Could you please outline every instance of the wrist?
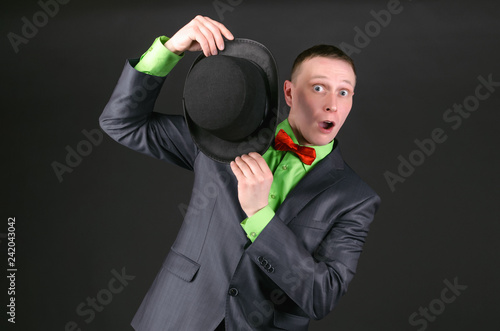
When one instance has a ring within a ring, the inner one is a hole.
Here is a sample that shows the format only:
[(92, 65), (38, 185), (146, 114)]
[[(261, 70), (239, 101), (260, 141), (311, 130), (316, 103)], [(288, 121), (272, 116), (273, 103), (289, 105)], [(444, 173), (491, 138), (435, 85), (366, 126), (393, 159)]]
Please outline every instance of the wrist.
[(174, 44), (170, 41), (173, 39), (168, 39), (164, 44), (164, 45), (168, 50), (177, 55), (180, 55), (184, 52), (179, 50), (173, 45)]
[(262, 207), (257, 209), (251, 210), (247, 212), (248, 211), (244, 210), (248, 218), (252, 217), (253, 216), (263, 209), (267, 207), (267, 205), (266, 205)]

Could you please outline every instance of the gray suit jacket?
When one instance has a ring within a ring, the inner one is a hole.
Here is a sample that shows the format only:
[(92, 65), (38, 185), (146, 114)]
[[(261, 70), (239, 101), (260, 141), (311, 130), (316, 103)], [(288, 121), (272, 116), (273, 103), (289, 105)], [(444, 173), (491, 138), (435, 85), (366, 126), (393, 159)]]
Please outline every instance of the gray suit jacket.
[(228, 165), (213, 161), (200, 152), (192, 140), (183, 117), (165, 115), (152, 111), (164, 79), (143, 74), (132, 68), (138, 60), (127, 62), (117, 85), (100, 119), (101, 127), (116, 141), (132, 149), (194, 171), (195, 176), (192, 197), (182, 226), (155, 280), (132, 321), (133, 329), (143, 331), (192, 331), (213, 330), (225, 318), (226, 330), (307, 330), (310, 319), (321, 319), (331, 311), (345, 292), (355, 272), (369, 226), (381, 200), (344, 162), (337, 146), (305, 176), (289, 194), (267, 226), (252, 244), (239, 223), (246, 217), (239, 204), (237, 193), (237, 181)]

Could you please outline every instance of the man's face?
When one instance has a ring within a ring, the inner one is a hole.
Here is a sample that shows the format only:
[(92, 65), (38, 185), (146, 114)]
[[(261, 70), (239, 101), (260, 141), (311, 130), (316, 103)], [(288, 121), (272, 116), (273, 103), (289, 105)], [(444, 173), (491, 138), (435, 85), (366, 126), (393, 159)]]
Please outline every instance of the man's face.
[(325, 145), (332, 141), (339, 131), (346, 119), (352, 107), (353, 97), (356, 77), (350, 64), (343, 60), (324, 57), (314, 57), (305, 60), (297, 69), (291, 81), (285, 81), (284, 88), (286, 102), (291, 107), (288, 120), (299, 143), (303, 145)]

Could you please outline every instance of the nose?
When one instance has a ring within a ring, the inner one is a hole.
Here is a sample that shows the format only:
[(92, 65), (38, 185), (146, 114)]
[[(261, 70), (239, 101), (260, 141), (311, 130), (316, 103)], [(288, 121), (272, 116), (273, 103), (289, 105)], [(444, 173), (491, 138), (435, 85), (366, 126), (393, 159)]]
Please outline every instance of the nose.
[(331, 96), (326, 98), (326, 102), (325, 109), (327, 111), (337, 111), (337, 99), (335, 95), (336, 94), (332, 94)]

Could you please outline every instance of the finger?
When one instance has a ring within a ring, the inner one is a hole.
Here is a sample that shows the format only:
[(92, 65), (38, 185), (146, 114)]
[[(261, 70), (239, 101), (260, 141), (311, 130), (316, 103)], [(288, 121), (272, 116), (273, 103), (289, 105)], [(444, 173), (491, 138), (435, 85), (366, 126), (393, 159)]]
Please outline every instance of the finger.
[(267, 164), (263, 158), (258, 153), (254, 153), (253, 157), (249, 155), (244, 155), (240, 158), (247, 164), (250, 169), (252, 173), (251, 179), (256, 182), (259, 183), (267, 182), (268, 180), (272, 180), (273, 176)]
[(238, 181), (239, 181), (244, 178), (244, 174), (243, 173), (234, 160), (230, 164), (231, 169), (236, 177)]
[(209, 44), (210, 48), (210, 54), (215, 55), (218, 53), (218, 49), (224, 49), (219, 47), (222, 42), (223, 46), (223, 39), (220, 30), (210, 21), (205, 18), (200, 16), (196, 18), (199, 23), (199, 30), (203, 33)]
[(210, 31), (203, 26), (201, 25), (197, 25), (193, 27), (194, 35), (195, 40), (197, 41), (201, 48), (205, 56), (207, 57), (213, 54), (213, 50), (215, 49), (216, 51), (216, 46)]
[(240, 157), (237, 157), (235, 160), (236, 165), (237, 165), (243, 174), (245, 178), (249, 178), (253, 176), (253, 173), (251, 169), (247, 163), (243, 159), (244, 154)]
[[(224, 48), (224, 40), (222, 36), (222, 32), (218, 24), (220, 24), (219, 23), (207, 17), (200, 17), (199, 20), (201, 24), (211, 32), (212, 36), (211, 36), (214, 40), (215, 45), (214, 43), (215, 51), (217, 52), (218, 49), (223, 50)], [(216, 53), (214, 53), (212, 48), (212, 54), (215, 55)]]
[(208, 50), (210, 55), (216, 55), (218, 52), (217, 46), (215, 41), (215, 37), (211, 30), (206, 27), (205, 25), (201, 25), (200, 27), (199, 25), (199, 29), (208, 43)]
[[(212, 25), (216, 27), (219, 32), (218, 34), (222, 34), (225, 37), (230, 40), (233, 40), (234, 38), (233, 34), (221, 23), (212, 19), (208, 17), (204, 18), (212, 24)], [(224, 50), (224, 41), (222, 37), (220, 38), (216, 38), (216, 41), (218, 46), (220, 50)]]
[(201, 31), (199, 27), (195, 25), (195, 26), (192, 27), (192, 34), (189, 38), (194, 41), (198, 44), (200, 49), (204, 54), (206, 56), (210, 56), (210, 48), (207, 40), (203, 33)]
[(219, 29), (225, 37), (232, 40), (234, 37), (232, 33), (225, 27), (225, 25), (219, 22), (214, 20), (209, 17), (205, 17), (205, 19), (206, 19), (219, 28)]
[(241, 156), (241, 159), (245, 162), (252, 172), (253, 174), (258, 176), (261, 177), (263, 172), (258, 163), (254, 158), (249, 155), (245, 154)]
[(250, 157), (254, 160), (259, 167), (263, 174), (270, 174), (271, 172), (271, 171), (267, 163), (264, 159), (260, 154), (255, 152), (252, 152), (247, 155)]

